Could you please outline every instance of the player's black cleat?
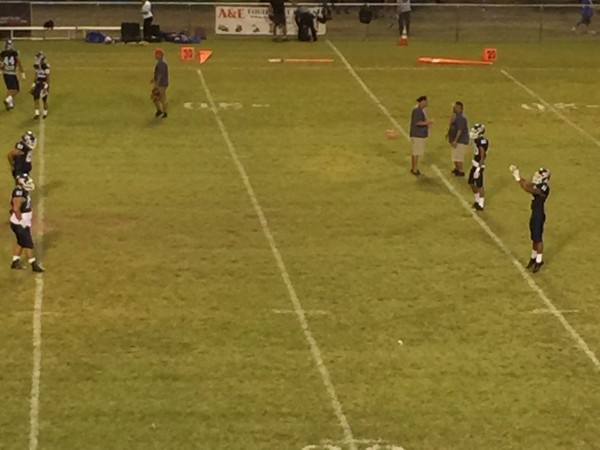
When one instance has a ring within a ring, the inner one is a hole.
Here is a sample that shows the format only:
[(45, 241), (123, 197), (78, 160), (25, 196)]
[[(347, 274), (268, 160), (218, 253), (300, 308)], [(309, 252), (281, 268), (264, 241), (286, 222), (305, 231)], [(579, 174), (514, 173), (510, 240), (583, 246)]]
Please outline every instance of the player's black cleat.
[(20, 270), (24, 270), (25, 268), (22, 264), (20, 260), (14, 260), (11, 264), (11, 269)]
[(477, 201), (476, 203), (475, 201), (472, 205), (472, 208), (475, 209), (476, 209), (476, 208), (478, 205)]
[(162, 117), (160, 116), (164, 113), (162, 111), (158, 110), (157, 110), (155, 114), (156, 119), (157, 118)]
[(482, 206), (477, 203), (475, 203), (473, 207), (476, 211), (482, 211), (485, 209)]
[(537, 259), (533, 258), (531, 259), (530, 260), (528, 264), (527, 263), (526, 269), (530, 269), (536, 264), (536, 260)]
[(40, 116), (40, 114), (35, 114), (33, 118), (33, 120), (39, 120)]
[(41, 267), (37, 261), (36, 261), (32, 263), (31, 268), (32, 266), (32, 271), (36, 273), (43, 273), (45, 270)]
[(417, 169), (416, 171), (410, 170), (410, 173), (415, 176), (419, 176), (422, 175), (422, 171), (421, 173), (420, 170)]
[(164, 119), (168, 117), (168, 114), (165, 112), (163, 112), (160, 117), (160, 118)]
[(541, 268), (544, 264), (543, 260), (542, 262), (537, 263), (537, 262), (533, 265), (533, 269), (532, 271), (533, 273), (537, 273)]

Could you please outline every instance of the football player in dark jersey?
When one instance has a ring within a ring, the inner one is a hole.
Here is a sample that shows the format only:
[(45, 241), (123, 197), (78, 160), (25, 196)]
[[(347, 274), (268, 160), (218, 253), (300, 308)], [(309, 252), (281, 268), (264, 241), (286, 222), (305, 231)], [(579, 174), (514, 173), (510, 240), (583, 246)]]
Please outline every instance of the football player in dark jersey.
[(5, 44), (4, 48), (0, 53), (0, 68), (2, 72), (7, 91), (7, 96), (4, 102), (4, 104), (7, 110), (14, 109), (14, 97), (19, 93), (20, 89), (19, 80), (17, 76), (17, 70), (21, 75), (22, 79), (26, 78), (19, 56), (19, 52), (13, 48), (12, 40), (8, 40)]
[(31, 131), (27, 131), (15, 145), (14, 149), (8, 152), (7, 157), (13, 177), (15, 177), (20, 173), (30, 174), (32, 167), (32, 153), (36, 146), (37, 142), (36, 136)]
[(43, 103), (43, 113), (42, 118), (46, 118), (48, 115), (48, 98), (50, 87), (50, 65), (47, 61), (45, 56), (42, 52), (38, 52), (35, 57), (33, 66), (35, 75), (34, 83), (32, 85), (30, 92), (33, 97), (34, 109), (34, 120), (38, 120), (40, 116), (39, 103), (40, 98)]
[(474, 149), (472, 164), (468, 179), (468, 182), (474, 194), (474, 202), (472, 206), (475, 209), (482, 212), (484, 208), (484, 178), (485, 162), (487, 155), (489, 144), (489, 142), (485, 136), (485, 128), (484, 124), (477, 123), (470, 129), (470, 137), (473, 141)]
[(533, 268), (534, 273), (539, 271), (543, 265), (543, 234), (546, 217), (545, 212), (545, 203), (550, 193), (550, 187), (549, 182), (551, 174), (549, 170), (545, 168), (538, 169), (534, 174), (531, 181), (527, 181), (521, 177), (519, 169), (512, 164), (509, 169), (523, 190), (533, 195), (531, 206), (531, 214), (529, 226), (532, 243), (532, 251), (530, 260), (527, 266), (528, 269)]
[(21, 255), (24, 253), (31, 267), (33, 272), (40, 273), (45, 271), (38, 262), (33, 252), (34, 246), (31, 233), (32, 217), (32, 205), (30, 192), (35, 188), (33, 181), (27, 174), (18, 174), (15, 178), (15, 186), (12, 192), (10, 207), (10, 226), (16, 238), (16, 243), (13, 250), (13, 256), (11, 265), (11, 269), (21, 270), (25, 268), (21, 261)]

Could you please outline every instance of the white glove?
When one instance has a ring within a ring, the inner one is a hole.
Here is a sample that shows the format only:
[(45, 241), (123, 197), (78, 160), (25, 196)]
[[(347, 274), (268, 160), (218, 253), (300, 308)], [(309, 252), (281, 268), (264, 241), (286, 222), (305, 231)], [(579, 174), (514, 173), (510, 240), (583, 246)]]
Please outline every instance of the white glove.
[(23, 71), (23, 73), (21, 73), (21, 77), (24, 81), (26, 79), (26, 75)]
[(480, 167), (476, 167), (475, 171), (474, 172), (473, 177), (474, 179), (478, 179), (480, 176)]
[(509, 167), (509, 171), (510, 171), (517, 182), (520, 181), (521, 177), (520, 176), (520, 172), (516, 165), (510, 165)]

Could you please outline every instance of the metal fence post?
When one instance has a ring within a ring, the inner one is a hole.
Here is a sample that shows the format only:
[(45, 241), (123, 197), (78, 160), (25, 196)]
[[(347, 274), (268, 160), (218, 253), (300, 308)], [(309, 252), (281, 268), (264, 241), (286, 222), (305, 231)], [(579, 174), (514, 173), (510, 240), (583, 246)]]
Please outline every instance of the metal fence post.
[(99, 15), (100, 17), (100, 4), (98, 1), (95, 6), (95, 12), (96, 26), (98, 26), (100, 25), (99, 21), (100, 21)]
[(457, 4), (456, 7), (456, 17), (455, 36), (455, 42), (458, 42), (459, 40), (460, 26), (460, 5)]
[(540, 9), (540, 15), (539, 34), (539, 42), (542, 42), (543, 38), (543, 34), (544, 16), (544, 5), (542, 2)]

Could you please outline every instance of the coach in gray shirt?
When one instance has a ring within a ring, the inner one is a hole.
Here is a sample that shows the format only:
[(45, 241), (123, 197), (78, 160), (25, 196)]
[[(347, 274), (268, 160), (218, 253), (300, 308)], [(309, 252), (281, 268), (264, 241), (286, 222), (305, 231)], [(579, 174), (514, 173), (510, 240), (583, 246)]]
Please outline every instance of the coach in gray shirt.
[(411, 116), (410, 133), (410, 137), (412, 149), (412, 164), (411, 173), (416, 176), (422, 175), (419, 169), (418, 169), (419, 157), (423, 155), (425, 150), (425, 141), (429, 133), (429, 127), (434, 123), (426, 117), (425, 109), (428, 104), (427, 96), (420, 96), (417, 100), (417, 104), (412, 111)]
[(452, 148), (452, 153), (451, 157), (454, 164), (453, 174), (458, 177), (464, 177), (465, 175), (463, 165), (465, 156), (469, 143), (469, 138), (468, 123), (467, 118), (463, 115), (464, 107), (462, 102), (456, 101), (453, 107), (453, 113), (450, 120), (448, 135), (448, 140)]

